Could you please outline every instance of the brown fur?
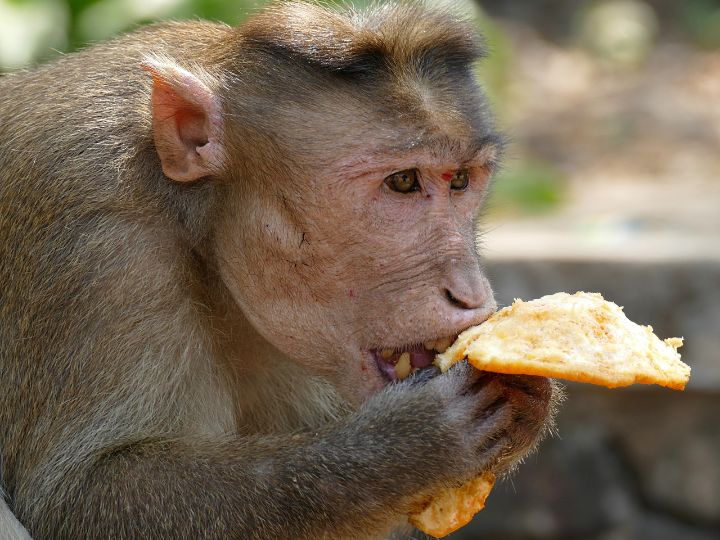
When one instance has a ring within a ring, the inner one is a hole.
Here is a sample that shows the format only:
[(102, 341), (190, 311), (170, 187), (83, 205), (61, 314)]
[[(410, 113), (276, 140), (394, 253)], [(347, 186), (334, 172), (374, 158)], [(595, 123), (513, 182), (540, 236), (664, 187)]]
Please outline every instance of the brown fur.
[[(481, 49), (470, 27), (444, 12), (406, 5), (384, 6), (365, 14), (336, 12), (303, 3), (280, 3), (237, 29), (205, 22), (167, 23), (151, 26), (36, 69), (0, 78), (0, 480), (10, 506), (35, 538), (377, 538), (402, 521), (418, 495), (459, 481), (489, 466), (505, 468), (532, 445), (545, 424), (553, 394), (546, 381), (500, 378), (482, 384), (463, 366), (428, 382), (418, 377), (389, 386), (361, 350), (382, 346), (397, 346), (452, 334), (487, 317), (494, 305), (475, 250), (475, 222), (500, 145), (470, 70)], [(151, 78), (139, 65), (149, 57), (167, 59), (202, 78), (223, 106), (225, 170), (193, 183), (172, 182), (162, 171), (152, 129)], [(381, 192), (382, 178), (395, 170), (419, 166), (427, 177), (422, 196)], [(466, 193), (449, 193), (438, 173), (462, 167), (473, 170), (474, 184)]]

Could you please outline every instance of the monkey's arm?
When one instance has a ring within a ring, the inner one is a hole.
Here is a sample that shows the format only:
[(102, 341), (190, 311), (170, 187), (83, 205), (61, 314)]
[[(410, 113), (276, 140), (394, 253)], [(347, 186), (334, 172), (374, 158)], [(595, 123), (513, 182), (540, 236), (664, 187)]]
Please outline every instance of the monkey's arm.
[[(371, 399), (364, 408), (337, 424), (316, 433), (213, 441), (185, 438), (148, 440), (113, 448), (107, 448), (62, 483), (62, 492), (54, 494), (57, 504), (47, 508), (52, 515), (42, 515), (43, 527), (30, 529), (37, 540), (45, 538), (294, 538), (351, 538), (382, 533), (402, 521), (422, 493), (453, 482), (475, 470), (487, 467), (508, 444), (511, 405), (496, 407), (504, 390), (501, 384), (488, 384), (481, 393), (453, 400), (468, 379), (468, 370), (463, 367), (426, 383), (411, 381), (387, 389)], [(495, 406), (473, 431), (469, 426), (480, 410), (487, 410), (490, 403)]]

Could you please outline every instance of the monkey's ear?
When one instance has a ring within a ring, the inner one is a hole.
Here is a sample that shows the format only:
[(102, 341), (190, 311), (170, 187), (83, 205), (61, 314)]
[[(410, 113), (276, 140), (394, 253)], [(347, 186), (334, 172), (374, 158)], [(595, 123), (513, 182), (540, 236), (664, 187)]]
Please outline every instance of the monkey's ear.
[(171, 179), (178, 182), (189, 182), (221, 172), (224, 162), (224, 149), (222, 139), (222, 120), (221, 109), (218, 97), (202, 79), (174, 63), (153, 58), (146, 58), (141, 66), (152, 75), (153, 82), (151, 99), (153, 132), (156, 149), (161, 161), (163, 173)]

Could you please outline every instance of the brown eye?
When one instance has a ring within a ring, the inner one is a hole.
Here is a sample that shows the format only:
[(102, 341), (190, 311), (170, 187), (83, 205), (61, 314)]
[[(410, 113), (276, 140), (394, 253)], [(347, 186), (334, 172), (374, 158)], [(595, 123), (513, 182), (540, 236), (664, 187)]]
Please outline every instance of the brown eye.
[(463, 190), (467, 188), (469, 184), (469, 174), (467, 170), (462, 170), (455, 173), (455, 174), (450, 181), (450, 186), (452, 190)]
[(401, 193), (408, 193), (420, 190), (420, 186), (417, 178), (418, 174), (416, 169), (408, 169), (394, 173), (386, 178), (385, 182), (391, 190)]

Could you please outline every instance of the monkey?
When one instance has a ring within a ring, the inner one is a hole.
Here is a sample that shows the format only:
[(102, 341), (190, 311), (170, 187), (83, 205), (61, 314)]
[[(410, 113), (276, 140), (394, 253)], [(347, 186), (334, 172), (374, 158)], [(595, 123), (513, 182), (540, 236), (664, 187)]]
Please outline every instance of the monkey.
[[(432, 345), (486, 319), (495, 309), (491, 287), (483, 271), (476, 229), (492, 176), (501, 159), (504, 139), (495, 126), (472, 67), (486, 52), (472, 25), (446, 10), (402, 1), (359, 10), (294, 1), (271, 4), (237, 27), (205, 21), (156, 23), (29, 70), (0, 76), (0, 477), (4, 494), (0, 524), (12, 535), (11, 512), (35, 540), (88, 538), (351, 539), (387, 537), (406, 522), (408, 514), (440, 488), (458, 485), (483, 471), (509, 472), (548, 430), (558, 392), (547, 378), (483, 374), (462, 362), (442, 375), (431, 367)], [(412, 373), (402, 378), (394, 362), (402, 352), (410, 353)]]

